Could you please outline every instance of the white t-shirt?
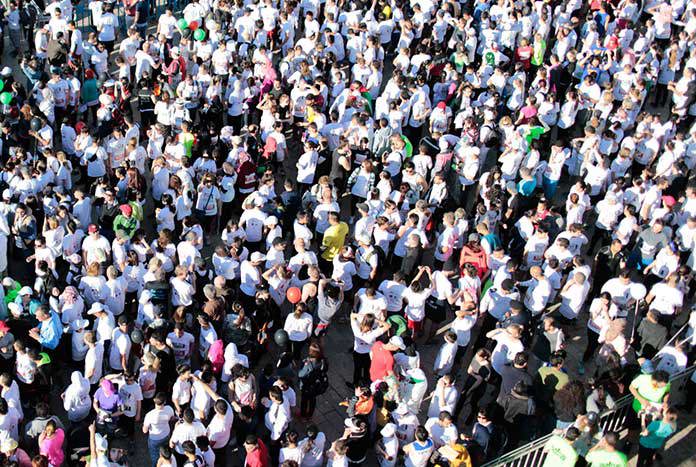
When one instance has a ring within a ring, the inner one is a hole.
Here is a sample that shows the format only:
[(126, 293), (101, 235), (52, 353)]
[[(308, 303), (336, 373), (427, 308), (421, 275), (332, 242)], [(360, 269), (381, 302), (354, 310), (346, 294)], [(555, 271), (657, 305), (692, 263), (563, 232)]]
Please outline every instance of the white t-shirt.
[(402, 310), (403, 306), (403, 302), (402, 297), (404, 292), (407, 287), (406, 285), (392, 280), (384, 280), (379, 287), (379, 291), (383, 294), (387, 304), (387, 311), (392, 312), (398, 312)]
[(187, 363), (190, 361), (193, 345), (195, 339), (193, 335), (185, 331), (180, 338), (175, 332), (170, 332), (167, 337), (167, 343), (173, 350), (175, 359), (178, 364), (183, 363)]
[(97, 342), (93, 348), (89, 348), (85, 357), (85, 369), (84, 374), (87, 375), (94, 369), (94, 372), (92, 376), (88, 378), (90, 384), (97, 384), (101, 378), (102, 374), (103, 357), (104, 351), (103, 345), (101, 342)]
[(115, 328), (112, 333), (112, 342), (110, 348), (109, 363), (112, 369), (117, 370), (123, 370), (121, 362), (121, 355), (125, 355), (126, 362), (128, 362), (131, 346), (131, 341), (129, 335), (123, 332), (118, 328)]
[(412, 321), (419, 322), (423, 320), (425, 316), (425, 303), (431, 292), (430, 288), (423, 289), (419, 292), (415, 292), (410, 288), (406, 288), (403, 293), (403, 298), (407, 300), (406, 313), (407, 317)]
[(171, 431), (169, 421), (175, 417), (174, 410), (168, 405), (161, 408), (155, 408), (146, 414), (142, 425), (148, 429), (149, 439), (153, 441), (160, 441), (168, 438)]

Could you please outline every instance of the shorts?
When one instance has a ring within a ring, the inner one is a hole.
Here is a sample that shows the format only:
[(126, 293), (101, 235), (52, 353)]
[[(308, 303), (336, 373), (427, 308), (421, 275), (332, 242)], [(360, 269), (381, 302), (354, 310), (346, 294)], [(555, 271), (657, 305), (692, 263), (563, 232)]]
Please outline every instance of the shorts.
[(414, 321), (408, 318), (407, 323), (407, 327), (412, 331), (414, 335), (417, 334), (421, 331), (423, 321)]
[(448, 303), (444, 300), (440, 300), (435, 298), (431, 296), (427, 299), (425, 308), (426, 312), (426, 318), (430, 319), (433, 323), (440, 323), (446, 320), (448, 308)]

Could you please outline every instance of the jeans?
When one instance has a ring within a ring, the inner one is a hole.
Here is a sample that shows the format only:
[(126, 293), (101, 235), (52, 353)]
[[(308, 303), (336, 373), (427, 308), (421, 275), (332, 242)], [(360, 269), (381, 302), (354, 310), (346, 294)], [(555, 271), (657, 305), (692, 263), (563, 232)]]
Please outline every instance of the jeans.
[(150, 438), (148, 438), (148, 450), (150, 457), (152, 466), (155, 467), (159, 458), (159, 453), (160, 447), (166, 444), (167, 440), (166, 438), (161, 440), (153, 440)]

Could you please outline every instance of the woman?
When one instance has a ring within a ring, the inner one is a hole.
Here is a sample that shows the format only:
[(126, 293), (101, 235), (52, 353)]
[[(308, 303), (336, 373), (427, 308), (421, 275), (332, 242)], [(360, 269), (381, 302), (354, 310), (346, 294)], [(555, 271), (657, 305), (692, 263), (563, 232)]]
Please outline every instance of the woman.
[(312, 334), (313, 324), (312, 316), (307, 311), (307, 304), (300, 302), (295, 305), (293, 313), (289, 314), (285, 320), (284, 329), (288, 334), (294, 363), (298, 363), (301, 359), (302, 355), (302, 351), (307, 341)]
[(347, 385), (354, 387), (365, 381), (369, 381), (369, 370), (371, 363), (369, 354), (372, 347), (377, 338), (389, 330), (391, 326), (388, 322), (377, 321), (373, 314), (368, 314), (363, 317), (355, 313), (351, 313), (350, 320), (351, 327), (354, 335), (353, 358), (354, 363), (353, 384), (347, 383)]
[(491, 363), (491, 353), (487, 349), (483, 348), (477, 351), (468, 368), (462, 391), (463, 397), (459, 398), (454, 414), (459, 414), (463, 407), (469, 408), (464, 425), (470, 425), (478, 412), (479, 407), (485, 407), (488, 401), (492, 401), (495, 397), (497, 390), (496, 385), (491, 383), (495, 376), (492, 370)]
[(328, 368), (326, 360), (318, 343), (314, 342), (309, 345), (308, 357), (304, 360), (303, 365), (298, 374), (299, 379), (301, 396), (300, 407), (300, 416), (307, 420), (311, 419), (316, 407), (316, 401), (318, 393), (318, 389), (316, 384), (321, 376), (326, 374)]
[(65, 436), (63, 429), (57, 428), (55, 420), (49, 420), (46, 425), (43, 431), (39, 436), (38, 441), (40, 453), (41, 455), (46, 457), (50, 465), (54, 467), (58, 467), (62, 465), (64, 460), (63, 444)]
[(585, 392), (583, 383), (579, 381), (572, 381), (556, 391), (553, 397), (553, 406), (556, 418), (556, 429), (565, 429), (573, 424), (576, 420), (578, 416), (585, 413)]
[(63, 405), (68, 415), (69, 420), (73, 423), (79, 422), (85, 419), (89, 413), (92, 405), (90, 395), (90, 382), (78, 371), (73, 371), (71, 375), (71, 383), (61, 396), (63, 400)]
[(257, 406), (257, 392), (258, 388), (255, 378), (249, 369), (237, 363), (232, 370), (233, 378), (229, 383), (227, 387), (228, 393), (228, 398), (232, 407), (237, 414), (241, 413), (246, 409), (253, 411)]
[(589, 308), (590, 318), (587, 324), (587, 339), (588, 343), (581, 363), (579, 369), (580, 374), (584, 373), (584, 363), (590, 360), (599, 346), (600, 341), (604, 341), (605, 335), (611, 324), (612, 320), (616, 318), (618, 310), (612, 299), (611, 295), (607, 292), (602, 292), (600, 296), (592, 301)]

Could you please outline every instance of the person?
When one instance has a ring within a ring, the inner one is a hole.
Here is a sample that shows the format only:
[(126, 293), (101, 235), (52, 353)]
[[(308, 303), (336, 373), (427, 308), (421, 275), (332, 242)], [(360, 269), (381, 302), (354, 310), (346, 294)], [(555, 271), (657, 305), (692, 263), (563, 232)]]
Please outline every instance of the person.
[(65, 438), (65, 433), (62, 428), (58, 428), (56, 424), (52, 419), (46, 425), (43, 432), (39, 436), (38, 441), (40, 454), (46, 456), (51, 465), (60, 465), (63, 463), (64, 459), (63, 443)]
[(578, 459), (578, 455), (572, 444), (580, 437), (580, 431), (575, 427), (570, 427), (561, 435), (555, 434), (551, 436), (544, 446), (543, 450), (546, 454), (546, 458), (542, 467), (560, 466), (567, 467), (575, 466)]
[(268, 451), (263, 441), (255, 435), (251, 434), (246, 437), (244, 442), (244, 446), (246, 453), (244, 464), (245, 467), (270, 467), (270, 463)]
[(170, 423), (175, 420), (175, 414), (172, 408), (166, 404), (167, 398), (165, 394), (161, 392), (156, 394), (153, 399), (154, 405), (154, 409), (145, 414), (143, 421), (142, 432), (148, 436), (148, 450), (151, 462), (153, 466), (157, 465), (157, 461), (160, 455), (160, 448), (166, 445), (168, 439), (171, 431), (170, 427)]
[(585, 458), (589, 466), (595, 465), (595, 466), (608, 464), (620, 466), (628, 466), (628, 461), (626, 455), (618, 450), (617, 446), (620, 440), (619, 434), (615, 432), (607, 432), (595, 446), (591, 448), (585, 457)]
[(660, 416), (653, 419), (653, 417), (645, 417), (642, 422), (642, 429), (639, 441), (638, 466), (640, 467), (653, 465), (657, 452), (664, 447), (667, 439), (676, 432), (677, 412), (673, 409), (669, 407), (664, 407)]
[(629, 391), (634, 397), (632, 405), (633, 411), (637, 414), (643, 410), (651, 412), (668, 403), (669, 399), (670, 384), (668, 374), (663, 371), (657, 371), (651, 374), (643, 374), (639, 375), (633, 380), (629, 386)]
[(327, 379), (328, 365), (323, 355), (321, 348), (318, 344), (313, 342), (309, 347), (308, 356), (304, 361), (302, 367), (298, 373), (301, 399), (300, 406), (300, 417), (307, 419), (311, 419), (315, 411), (317, 396), (327, 389), (323, 384)]

